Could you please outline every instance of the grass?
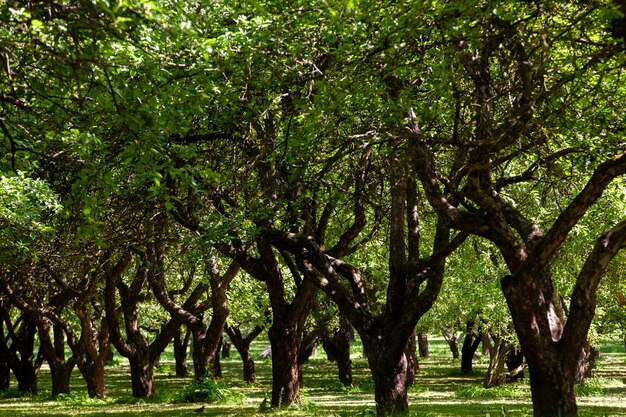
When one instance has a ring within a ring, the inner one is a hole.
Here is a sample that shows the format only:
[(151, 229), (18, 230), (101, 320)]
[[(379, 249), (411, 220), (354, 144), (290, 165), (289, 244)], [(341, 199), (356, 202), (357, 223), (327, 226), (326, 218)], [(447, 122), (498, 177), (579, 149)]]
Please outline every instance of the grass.
[[(191, 378), (175, 378), (171, 352), (166, 352), (162, 359), (162, 365), (156, 374), (156, 394), (152, 399), (135, 400), (131, 394), (128, 366), (125, 358), (119, 358), (116, 365), (107, 368), (106, 381), (108, 398), (97, 400), (87, 398), (85, 384), (77, 371), (72, 375), (72, 394), (51, 398), (49, 371), (44, 367), (39, 378), (39, 394), (35, 396), (23, 395), (13, 388), (0, 394), (0, 416), (14, 417), (71, 416), (113, 417), (118, 416), (193, 416), (196, 409), (204, 404), (204, 416), (278, 417), (285, 416), (319, 417), (375, 416), (373, 386), (366, 361), (357, 346), (353, 354), (354, 382), (352, 387), (343, 387), (336, 381), (336, 366), (326, 361), (322, 352), (305, 364), (303, 372), (302, 405), (288, 409), (267, 411), (262, 409), (262, 404), (271, 394), (271, 361), (256, 360), (258, 382), (247, 386), (241, 379), (241, 367), (238, 356), (234, 350), (231, 358), (222, 362), (224, 381), (200, 386), (192, 384)], [(459, 361), (453, 361), (444, 340), (433, 339), (430, 347), (431, 357), (421, 361), (416, 385), (409, 390), (411, 416), (421, 417), (448, 416), (532, 416), (532, 409), (528, 380), (485, 391), (481, 384), (487, 365), (487, 358), (479, 358), (474, 362), (475, 373), (469, 376), (459, 373)], [(595, 376), (577, 389), (580, 416), (626, 416), (626, 353), (620, 341), (603, 345), (602, 354)], [(254, 344), (255, 358), (268, 342), (261, 341)], [(200, 400), (192, 403), (184, 402), (184, 395), (190, 395), (189, 400)]]

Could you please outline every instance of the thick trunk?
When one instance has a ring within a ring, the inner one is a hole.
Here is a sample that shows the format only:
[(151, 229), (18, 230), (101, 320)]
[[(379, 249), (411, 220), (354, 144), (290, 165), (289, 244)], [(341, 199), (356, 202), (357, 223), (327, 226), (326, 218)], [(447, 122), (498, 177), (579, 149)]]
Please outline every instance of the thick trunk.
[(19, 373), (14, 373), (18, 382), (18, 391), (25, 392), (33, 394), (37, 394), (37, 381), (36, 370), (34, 366), (24, 366)]
[(154, 392), (154, 375), (153, 370), (154, 364), (150, 362), (147, 358), (141, 355), (137, 355), (128, 358), (130, 366), (132, 389), (133, 396), (136, 398), (144, 398), (151, 397)]
[(481, 335), (482, 342), (481, 347), (481, 351), (482, 355), (486, 356), (491, 354), (492, 348), (491, 340), (488, 332), (483, 332)]
[(81, 365), (79, 365), (79, 370), (81, 374), (86, 382), (88, 394), (90, 398), (103, 398), (106, 396), (106, 392), (104, 376), (105, 372), (105, 361), (86, 361)]
[(174, 350), (175, 365), (176, 371), (176, 376), (181, 377), (186, 377), (188, 372), (187, 357), (187, 349), (190, 333), (191, 332), (187, 329), (184, 336), (181, 338), (181, 331), (176, 332), (174, 338), (173, 344)]
[(338, 369), (339, 379), (343, 386), (348, 386), (352, 385), (352, 362), (350, 356), (351, 327), (347, 320), (342, 320), (341, 327), (335, 338), (336, 342), (336, 358)]
[(424, 333), (419, 333), (418, 336), (418, 343), (419, 353), (420, 357), (424, 358), (428, 358), (429, 356), (429, 350), (428, 335)]
[(481, 341), (481, 337), (476, 335), (470, 330), (465, 336), (463, 344), (461, 350), (461, 372), (467, 374), (472, 373), (473, 369), (473, 359), (475, 355), (477, 349)]
[(549, 272), (544, 271), (538, 282), (531, 286), (523, 285), (524, 281), (507, 277), (502, 280), (502, 288), (514, 322), (518, 338), (528, 366), (534, 414), (535, 417), (564, 417), (577, 416), (577, 407), (574, 389), (575, 373), (580, 353), (583, 348), (582, 344), (578, 347), (574, 345), (566, 347), (562, 345), (563, 322), (562, 313), (553, 301), (554, 297)]
[(289, 328), (273, 324), (268, 333), (272, 350), (272, 396), (271, 403), (272, 407), (283, 407), (300, 403), (300, 367), (298, 358), (299, 354), (301, 340), (300, 335), (297, 329)]
[(70, 382), (71, 376), (73, 369), (73, 363), (71, 366), (67, 364), (59, 364), (57, 365), (50, 365), (50, 371), (52, 383), (52, 396), (54, 397), (60, 394), (66, 394), (70, 393)]
[(19, 358), (14, 352), (9, 358), (9, 363), (14, 374), (18, 382), (18, 391), (27, 392), (33, 394), (37, 394), (37, 371), (38, 367), (35, 361), (34, 352), (34, 341), (37, 327), (34, 318), (30, 317), (25, 317), (19, 330), (17, 339), (12, 341), (19, 353)]
[(0, 358), (0, 391), (7, 390), (10, 388), (10, 368), (8, 364), (4, 358)]
[(391, 350), (373, 341), (373, 343), (364, 343), (364, 348), (372, 375), (374, 383), (375, 396), (377, 416), (391, 416), (404, 415), (408, 414), (407, 380), (408, 362), (405, 354), (401, 353), (398, 357), (394, 357), (390, 354)]

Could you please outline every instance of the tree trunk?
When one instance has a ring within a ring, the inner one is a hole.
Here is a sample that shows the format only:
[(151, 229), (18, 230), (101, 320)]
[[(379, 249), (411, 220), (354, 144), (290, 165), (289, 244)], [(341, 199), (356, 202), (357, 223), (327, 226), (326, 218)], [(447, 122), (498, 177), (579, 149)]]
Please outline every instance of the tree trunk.
[(521, 350), (516, 348), (517, 347), (512, 347), (507, 354), (506, 362), (507, 370), (509, 371), (510, 379), (511, 381), (515, 381), (523, 378), (524, 374), (523, 370), (513, 375), (510, 373), (519, 368), (519, 367), (523, 365), (524, 358)]
[(230, 358), (231, 350), (231, 343), (226, 341), (223, 341), (221, 353), (221, 358)]
[(444, 336), (444, 338), (448, 344), (453, 356), (453, 359), (459, 359), (458, 339), (457, 339), (456, 335), (452, 333), (445, 328), (442, 327), (442, 333)]
[(419, 364), (417, 354), (417, 348), (416, 335), (415, 331), (413, 331), (406, 346), (405, 351), (405, 355), (407, 359), (407, 387), (415, 386), (415, 378), (416, 372), (419, 368)]
[(481, 337), (474, 334), (472, 330), (473, 323), (468, 323), (468, 330), (465, 336), (463, 344), (461, 350), (461, 372), (465, 374), (470, 374), (473, 370), (473, 359), (475, 354), (478, 347), (481, 342)]
[(208, 357), (205, 351), (204, 346), (202, 342), (198, 340), (199, 336), (194, 332), (193, 341), (192, 357), (193, 361), (194, 371), (194, 377), (196, 381), (209, 377), (208, 368)]
[(250, 353), (250, 347), (253, 340), (261, 333), (262, 329), (260, 326), (256, 326), (248, 336), (243, 338), (240, 329), (236, 327), (225, 326), (225, 330), (236, 349), (241, 356), (243, 367), (243, 378), (246, 383), (252, 383), (256, 381), (256, 375), (254, 362)]
[(187, 356), (187, 349), (189, 338), (191, 333), (189, 329), (186, 329), (184, 337), (181, 338), (181, 333), (180, 329), (175, 333), (173, 342), (176, 374), (176, 376), (181, 377), (186, 377), (188, 373)]
[(374, 384), (376, 406), (377, 416), (396, 416), (408, 414), (408, 403), (407, 390), (408, 362), (402, 348), (398, 357), (393, 357), (392, 351), (398, 351), (398, 349), (392, 349), (384, 345), (384, 337), (382, 344), (378, 339), (372, 338), (375, 340), (364, 340), (364, 350), (367, 357)]
[(487, 355), (491, 355), (492, 347), (491, 340), (488, 332), (483, 332), (481, 335), (482, 343), (481, 348), (481, 352), (483, 356)]
[[(38, 324), (40, 347), (49, 366), (50, 370), (52, 386), (51, 390), (53, 398), (59, 394), (68, 394), (70, 391), (70, 381), (72, 372), (75, 365), (75, 356), (71, 356), (66, 362), (65, 357), (65, 340), (64, 333), (61, 327), (57, 325), (53, 325), (41, 317)], [(50, 337), (50, 331), (52, 327), (53, 341)]]
[(61, 364), (57, 366), (50, 365), (50, 371), (52, 383), (52, 396), (54, 397), (60, 394), (66, 394), (70, 393), (70, 382), (73, 366), (66, 366), (66, 364)]
[(428, 335), (424, 333), (419, 333), (418, 336), (418, 343), (419, 353), (420, 357), (424, 358), (428, 358), (429, 356), (429, 348)]
[(290, 328), (286, 326), (280, 326), (275, 323), (270, 327), (268, 335), (270, 340), (272, 351), (272, 396), (271, 403), (272, 407), (283, 407), (300, 403), (300, 366), (298, 358), (299, 354), (301, 340), (300, 333), (297, 329)]
[(339, 330), (335, 337), (336, 345), (336, 358), (338, 369), (339, 379), (343, 386), (352, 386), (352, 362), (350, 356), (350, 343), (352, 336), (350, 323), (346, 319), (342, 317)]
[(491, 351), (490, 357), (490, 361), (483, 385), (486, 389), (492, 386), (497, 386), (503, 384), (505, 380), (505, 376), (503, 371), (510, 348), (510, 345), (500, 336), (493, 336), (494, 340), (494, 344)]
[(574, 389), (576, 367), (583, 347), (560, 345), (563, 328), (563, 316), (558, 305), (554, 303), (554, 292), (549, 271), (543, 271), (539, 281), (532, 286), (524, 285), (525, 280), (515, 280), (509, 276), (504, 278), (501, 283), (515, 326), (517, 335), (528, 366), (534, 414), (535, 417), (566, 417), (577, 416), (577, 407)]
[(136, 398), (144, 398), (151, 397), (154, 392), (154, 381), (153, 364), (145, 357), (141, 355), (136, 355), (128, 358), (130, 366), (132, 389), (133, 396)]
[(210, 356), (209, 359), (211, 363), (212, 373), (214, 378), (222, 378), (222, 372), (220, 358), (220, 352), (223, 345), (223, 337), (220, 336), (217, 348), (216, 347), (214, 355)]
[(86, 362), (79, 366), (79, 370), (81, 374), (86, 382), (88, 395), (91, 398), (104, 398), (106, 395), (105, 381), (104, 377), (105, 373), (105, 361), (84, 361)]
[(6, 340), (4, 334), (4, 317), (0, 316), (0, 391), (7, 390), (10, 388), (10, 370), (8, 354), (8, 348), (6, 344)]

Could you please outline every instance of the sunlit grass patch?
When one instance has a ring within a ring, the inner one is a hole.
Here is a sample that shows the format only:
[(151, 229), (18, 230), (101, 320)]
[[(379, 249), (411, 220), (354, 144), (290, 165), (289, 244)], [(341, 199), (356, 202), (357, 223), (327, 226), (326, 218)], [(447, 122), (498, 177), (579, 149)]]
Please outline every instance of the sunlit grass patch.
[(455, 392), (455, 397), (460, 398), (525, 398), (530, 396), (530, 389), (526, 386), (515, 384), (511, 384), (509, 385), (504, 385), (495, 387), (487, 388), (477, 385), (473, 385), (460, 388)]
[(591, 377), (585, 379), (582, 383), (575, 386), (575, 391), (577, 396), (601, 396), (605, 395), (608, 388), (624, 388), (624, 384), (620, 381), (611, 378), (599, 377)]
[(57, 403), (69, 406), (106, 406), (116, 402), (115, 398), (108, 397), (104, 398), (91, 398), (84, 392), (74, 392), (67, 394), (58, 394), (55, 399)]

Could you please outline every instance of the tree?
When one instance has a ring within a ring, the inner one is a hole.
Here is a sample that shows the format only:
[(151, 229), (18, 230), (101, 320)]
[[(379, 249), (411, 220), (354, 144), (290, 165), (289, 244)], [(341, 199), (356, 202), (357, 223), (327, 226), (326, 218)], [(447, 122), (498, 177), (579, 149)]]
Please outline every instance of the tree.
[[(585, 4), (561, 9), (535, 9), (525, 21), (514, 17), (485, 19), (481, 30), (490, 29), (492, 36), (472, 38), (471, 42), (452, 36), (451, 41), (456, 41), (459, 66), (472, 87), (468, 91), (472, 100), (472, 129), (456, 129), (450, 132), (451, 143), (461, 170), (456, 172), (464, 179), (460, 184), (436, 171), (437, 163), (434, 143), (420, 145), (416, 162), (418, 174), (433, 207), (453, 227), (487, 238), (497, 245), (511, 273), (502, 279), (501, 284), (530, 373), (534, 412), (536, 416), (577, 415), (577, 409), (573, 387), (575, 373), (595, 308), (597, 286), (607, 264), (624, 245), (624, 222), (614, 223), (597, 239), (578, 274), (571, 298), (570, 314), (566, 322), (551, 275), (550, 262), (578, 222), (599, 198), (614, 178), (623, 175), (626, 164), (623, 155), (607, 158), (606, 153), (614, 152), (618, 140), (612, 125), (617, 115), (607, 111), (606, 102), (623, 95), (623, 89), (613, 84), (617, 75), (607, 61), (621, 59), (618, 48), (604, 33), (604, 21), (593, 17)], [(541, 225), (533, 221), (535, 212), (528, 200), (516, 201), (517, 192), (506, 192), (525, 182), (536, 185), (540, 177), (549, 182), (558, 181), (553, 169), (561, 161), (567, 161), (579, 178), (575, 192), (557, 196), (564, 200)], [(606, 123), (585, 127), (581, 123), (581, 107), (587, 116), (602, 114)], [(603, 152), (581, 149), (596, 135), (605, 136)], [(584, 38), (591, 36), (599, 40), (580, 50), (577, 28), (586, 27)], [(592, 86), (598, 98), (591, 102), (582, 98), (590, 93), (580, 85)], [(539, 18), (547, 13), (559, 16), (549, 27)], [(557, 129), (564, 141), (560, 141), (544, 136), (543, 132)], [(604, 161), (583, 165), (577, 156), (581, 152), (591, 161)], [(552, 69), (566, 58), (572, 62), (558, 71)], [(441, 185), (458, 200), (452, 202), (441, 190)], [(544, 37), (532, 38), (538, 29), (544, 30)], [(560, 22), (566, 17), (571, 26), (561, 27)], [(607, 83), (598, 83), (596, 76), (600, 73)], [(532, 54), (531, 45), (538, 50), (543, 54)]]

